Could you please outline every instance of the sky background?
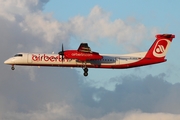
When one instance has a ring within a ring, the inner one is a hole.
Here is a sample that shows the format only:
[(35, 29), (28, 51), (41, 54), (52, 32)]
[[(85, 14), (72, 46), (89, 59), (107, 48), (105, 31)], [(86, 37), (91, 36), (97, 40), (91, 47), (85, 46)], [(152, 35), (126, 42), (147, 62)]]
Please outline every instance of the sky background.
[[(72, 1), (52, 0), (0, 0), (0, 34), (1, 38), (0, 51), (1, 56), (0, 73), (0, 119), (5, 119), (22, 120), (26, 119), (31, 120), (71, 120), (75, 119), (82, 120), (107, 120), (111, 119), (124, 120), (159, 120), (160, 118), (164, 120), (180, 120), (180, 89), (179, 74), (180, 70), (179, 57), (179, 40), (180, 32), (179, 28), (180, 24), (179, 7), (180, 2), (177, 0), (172, 1), (166, 0), (154, 1), (156, 0), (147, 1), (139, 0), (135, 1), (131, 0), (112, 1), (94, 0), (89, 1), (81, 0)], [(173, 41), (167, 54), (167, 62), (160, 64), (137, 68), (117, 70), (107, 69), (89, 69), (89, 77), (84, 77), (82, 68), (59, 68), (43, 67), (39, 68), (35, 67), (23, 67), (15, 66), (17, 70), (11, 71), (10, 66), (4, 65), (4, 61), (18, 52), (38, 52), (49, 53), (53, 52), (58, 53), (61, 49), (62, 42), (66, 49), (78, 49), (80, 42), (87, 42), (93, 51), (105, 54), (123, 54), (143, 51), (147, 51), (155, 39), (155, 35), (162, 33), (174, 33), (176, 37)]]

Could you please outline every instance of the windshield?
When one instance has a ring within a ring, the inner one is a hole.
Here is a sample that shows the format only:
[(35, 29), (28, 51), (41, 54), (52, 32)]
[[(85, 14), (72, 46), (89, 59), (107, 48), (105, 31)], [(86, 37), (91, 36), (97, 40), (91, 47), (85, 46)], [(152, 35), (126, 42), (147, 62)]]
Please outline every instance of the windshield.
[(15, 57), (22, 57), (24, 55), (20, 54), (16, 54), (16, 55), (13, 56)]

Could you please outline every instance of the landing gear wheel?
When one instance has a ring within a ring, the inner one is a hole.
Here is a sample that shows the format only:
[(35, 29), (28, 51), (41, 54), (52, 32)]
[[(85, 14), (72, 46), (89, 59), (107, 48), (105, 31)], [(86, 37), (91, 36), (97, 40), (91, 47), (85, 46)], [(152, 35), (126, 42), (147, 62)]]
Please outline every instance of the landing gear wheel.
[(12, 65), (11, 70), (15, 70), (15, 67), (13, 66)]
[(84, 76), (88, 76), (88, 73), (86, 72), (84, 72)]
[(88, 68), (84, 68), (84, 72), (88, 72)]
[(86, 67), (82, 70), (84, 70), (84, 76), (88, 76), (88, 68)]

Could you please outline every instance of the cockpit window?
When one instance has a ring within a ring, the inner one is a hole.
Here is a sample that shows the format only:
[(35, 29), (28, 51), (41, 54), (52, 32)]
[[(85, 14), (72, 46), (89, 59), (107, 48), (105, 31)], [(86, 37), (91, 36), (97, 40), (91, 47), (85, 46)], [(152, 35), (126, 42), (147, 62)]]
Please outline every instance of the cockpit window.
[(16, 54), (16, 55), (13, 56), (15, 57), (22, 57), (24, 55), (20, 54)]

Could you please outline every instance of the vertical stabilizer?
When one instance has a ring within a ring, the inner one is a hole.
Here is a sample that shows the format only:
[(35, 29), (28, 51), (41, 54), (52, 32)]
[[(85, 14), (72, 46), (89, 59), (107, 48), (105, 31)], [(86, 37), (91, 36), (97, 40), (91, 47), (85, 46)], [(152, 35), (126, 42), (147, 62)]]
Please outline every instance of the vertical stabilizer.
[(160, 34), (156, 35), (156, 37), (157, 38), (153, 44), (148, 51), (146, 55), (146, 58), (163, 59), (164, 59), (171, 43), (173, 39), (174, 37), (175, 39), (175, 35), (169, 34)]

